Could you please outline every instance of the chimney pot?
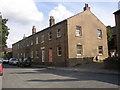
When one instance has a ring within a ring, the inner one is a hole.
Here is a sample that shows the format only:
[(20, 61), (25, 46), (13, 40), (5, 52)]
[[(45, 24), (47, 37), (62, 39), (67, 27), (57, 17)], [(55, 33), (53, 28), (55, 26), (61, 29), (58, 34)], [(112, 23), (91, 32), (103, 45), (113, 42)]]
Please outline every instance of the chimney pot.
[(26, 37), (24, 33), (23, 39), (27, 38)]
[(35, 24), (32, 29), (32, 34), (35, 34), (36, 33), (36, 29)]
[(55, 24), (55, 20), (53, 16), (50, 16), (49, 23), (50, 27), (51, 26)]
[(85, 4), (85, 6), (83, 9), (85, 10), (83, 11), (90, 10), (90, 6), (89, 8), (88, 4)]

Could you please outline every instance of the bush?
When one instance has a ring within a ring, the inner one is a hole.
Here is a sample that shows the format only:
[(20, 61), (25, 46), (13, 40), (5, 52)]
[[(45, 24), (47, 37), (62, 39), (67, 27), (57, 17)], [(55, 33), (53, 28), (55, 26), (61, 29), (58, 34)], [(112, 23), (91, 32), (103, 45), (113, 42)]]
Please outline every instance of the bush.
[(120, 63), (120, 58), (116, 57), (109, 57), (105, 59), (104, 62), (107, 63), (107, 62), (112, 63)]
[(105, 59), (104, 62), (104, 67), (110, 69), (118, 69), (120, 64), (120, 58), (116, 57), (109, 57)]

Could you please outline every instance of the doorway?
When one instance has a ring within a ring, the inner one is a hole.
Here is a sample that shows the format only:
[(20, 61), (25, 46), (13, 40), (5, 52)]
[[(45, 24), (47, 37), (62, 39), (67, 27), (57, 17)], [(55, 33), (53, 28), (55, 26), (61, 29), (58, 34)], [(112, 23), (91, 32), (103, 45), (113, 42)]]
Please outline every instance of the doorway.
[(42, 49), (42, 62), (45, 62), (45, 51), (46, 50)]
[(52, 55), (52, 48), (50, 48), (49, 51), (49, 62), (52, 62), (52, 58), (53, 60)]

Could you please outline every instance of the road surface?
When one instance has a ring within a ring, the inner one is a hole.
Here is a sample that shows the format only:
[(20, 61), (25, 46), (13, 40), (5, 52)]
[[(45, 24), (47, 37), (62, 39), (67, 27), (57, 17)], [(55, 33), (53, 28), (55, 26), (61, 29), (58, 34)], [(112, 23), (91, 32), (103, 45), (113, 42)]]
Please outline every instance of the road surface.
[(20, 68), (16, 66), (4, 65), (4, 73), (2, 83), (2, 88), (118, 88), (118, 75), (106, 74), (89, 73), (81, 72), (69, 71), (55, 70), (44, 68)]

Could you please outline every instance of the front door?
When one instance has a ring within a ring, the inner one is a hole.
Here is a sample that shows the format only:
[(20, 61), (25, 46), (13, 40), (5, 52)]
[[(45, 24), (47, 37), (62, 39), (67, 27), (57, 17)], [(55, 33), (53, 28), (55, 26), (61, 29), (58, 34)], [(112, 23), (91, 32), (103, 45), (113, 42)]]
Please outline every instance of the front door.
[(49, 62), (52, 62), (52, 48), (50, 48), (49, 51)]
[(42, 49), (42, 62), (46, 61), (45, 60), (45, 51), (46, 50)]

